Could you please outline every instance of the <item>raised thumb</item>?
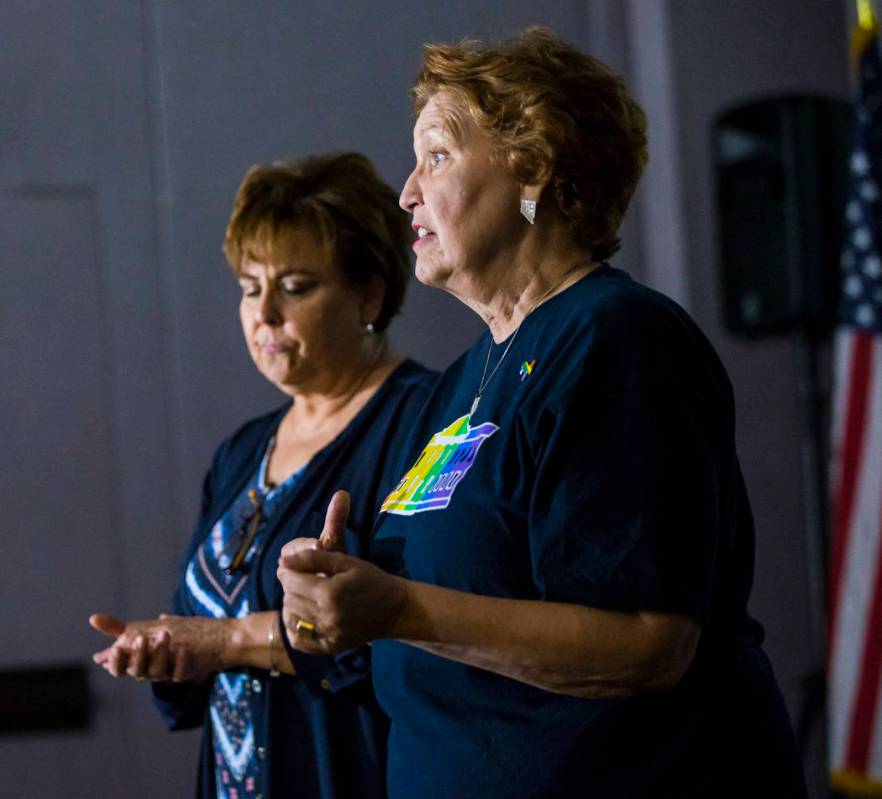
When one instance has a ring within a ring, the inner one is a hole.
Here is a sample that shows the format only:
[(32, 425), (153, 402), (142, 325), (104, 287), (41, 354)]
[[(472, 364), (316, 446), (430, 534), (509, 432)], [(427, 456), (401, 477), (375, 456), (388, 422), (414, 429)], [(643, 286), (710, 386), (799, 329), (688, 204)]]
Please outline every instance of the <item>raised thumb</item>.
[(346, 552), (346, 545), (344, 532), (348, 518), (350, 507), (350, 495), (344, 490), (338, 490), (333, 494), (327, 509), (324, 526), (319, 539), (319, 548), (326, 551)]

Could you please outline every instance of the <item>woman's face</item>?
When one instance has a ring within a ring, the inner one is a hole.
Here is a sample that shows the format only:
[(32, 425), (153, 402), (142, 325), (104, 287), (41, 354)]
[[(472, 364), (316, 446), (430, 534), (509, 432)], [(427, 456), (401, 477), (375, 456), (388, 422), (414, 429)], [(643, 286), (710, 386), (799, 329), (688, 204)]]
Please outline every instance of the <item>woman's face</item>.
[(480, 293), (480, 287), (505, 274), (506, 264), (524, 231), (524, 221), (519, 214), (520, 187), (503, 166), (494, 159), (490, 142), (474, 121), (466, 108), (454, 97), (442, 90), (433, 95), (418, 117), (414, 130), (415, 168), (406, 181), (400, 197), (400, 206), (413, 215), (413, 227), (419, 237), (413, 246), (416, 253), (416, 276), (422, 282), (467, 297)]
[(260, 373), (285, 393), (321, 391), (335, 383), (349, 364), (361, 353), (361, 344), (366, 336), (364, 325), (374, 319), (361, 319), (370, 309), (365, 308), (364, 293), (348, 285), (334, 262), (332, 249), (308, 229), (297, 228), (285, 233), (284, 260), (280, 263), (263, 263), (246, 259), (241, 264), (239, 281), (242, 291), (240, 318), (249, 352)]

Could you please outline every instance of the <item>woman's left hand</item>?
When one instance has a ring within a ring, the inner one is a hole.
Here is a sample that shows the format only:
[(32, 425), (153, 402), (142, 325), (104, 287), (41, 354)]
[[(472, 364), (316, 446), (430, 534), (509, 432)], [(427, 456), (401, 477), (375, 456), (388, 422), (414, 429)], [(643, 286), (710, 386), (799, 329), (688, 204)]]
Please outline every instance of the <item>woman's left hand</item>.
[(187, 617), (162, 614), (158, 619), (128, 622), (106, 614), (91, 615), (89, 621), (92, 627), (116, 639), (112, 645), (94, 654), (92, 660), (115, 677), (130, 676), (136, 679), (179, 682), (198, 681), (221, 669), (228, 637), (227, 620), (202, 617)]
[[(348, 494), (337, 492), (330, 502), (318, 548), (305, 548), (295, 539), (282, 548), (277, 576), (284, 589), (282, 617), (291, 643), (296, 649), (312, 654), (326, 654), (348, 650), (378, 638), (389, 637), (407, 601), (407, 582), (394, 576), (363, 560), (332, 550), (342, 548), (343, 533), (348, 515)], [(303, 627), (303, 621), (314, 626), (312, 631)]]

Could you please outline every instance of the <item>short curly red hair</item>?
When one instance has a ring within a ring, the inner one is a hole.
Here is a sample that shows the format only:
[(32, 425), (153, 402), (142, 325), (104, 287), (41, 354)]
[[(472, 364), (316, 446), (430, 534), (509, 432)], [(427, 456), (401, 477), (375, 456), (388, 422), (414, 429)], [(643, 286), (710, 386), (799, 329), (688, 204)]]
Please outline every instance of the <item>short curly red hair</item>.
[(435, 93), (443, 89), (463, 102), (480, 128), (490, 138), (497, 155), (518, 182), (526, 186), (548, 176), (547, 188), (573, 233), (575, 243), (589, 250), (595, 259), (606, 259), (619, 249), (618, 229), (648, 158), (647, 121), (642, 109), (629, 94), (622, 78), (601, 62), (566, 43), (548, 28), (533, 26), (519, 36), (496, 46), (469, 39), (455, 45), (425, 44), (423, 66), (410, 92), (417, 115)]

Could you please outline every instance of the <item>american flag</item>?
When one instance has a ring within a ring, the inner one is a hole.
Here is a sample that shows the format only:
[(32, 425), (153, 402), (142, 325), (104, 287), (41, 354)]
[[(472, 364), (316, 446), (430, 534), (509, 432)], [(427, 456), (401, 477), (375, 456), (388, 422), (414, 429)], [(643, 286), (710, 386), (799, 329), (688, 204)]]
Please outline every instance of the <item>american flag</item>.
[(877, 26), (857, 32), (855, 40), (858, 55), (859, 91), (855, 105), (854, 138), (850, 162), (850, 185), (846, 213), (846, 241), (842, 256), (842, 298), (839, 325), (836, 335), (834, 369), (832, 494), (833, 520), (830, 574), (828, 704), (831, 780), (834, 787), (845, 792), (882, 796), (882, 256), (882, 201), (882, 75), (877, 36)]

